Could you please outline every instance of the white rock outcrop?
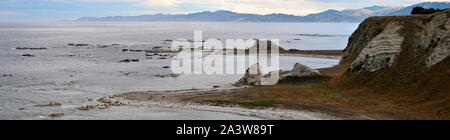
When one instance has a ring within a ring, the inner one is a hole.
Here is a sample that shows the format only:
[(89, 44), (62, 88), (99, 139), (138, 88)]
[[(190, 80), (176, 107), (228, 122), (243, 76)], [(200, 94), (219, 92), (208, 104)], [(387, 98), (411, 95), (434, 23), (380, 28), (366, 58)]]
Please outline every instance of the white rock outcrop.
[(300, 77), (315, 76), (319, 76), (321, 75), (319, 71), (317, 70), (315, 70), (305, 65), (298, 63), (296, 63), (293, 68), (290, 72), (286, 74), (281, 76), (282, 78), (287, 77)]
[(249, 68), (247, 70), (243, 78), (242, 78), (237, 82), (233, 85), (238, 86), (245, 86), (249, 85), (254, 86), (260, 86), (262, 81), (263, 76), (264, 76), (261, 71), (262, 68), (261, 67), (258, 62), (258, 64), (253, 65)]
[[(254, 86), (259, 86), (264, 84), (267, 85), (272, 85), (267, 82), (268, 79), (274, 71), (266, 75), (262, 74), (260, 65), (259, 64), (255, 64), (248, 69), (247, 70), (244, 76), (239, 81), (234, 84), (234, 86), (249, 86), (247, 85)], [(301, 78), (313, 76), (321, 76), (320, 72), (300, 63), (296, 63), (291, 71), (278, 71), (277, 74), (281, 74), (280, 75), (279, 79), (277, 76), (276, 81), (271, 81), (271, 83), (275, 85), (278, 81), (288, 77), (295, 78)]]

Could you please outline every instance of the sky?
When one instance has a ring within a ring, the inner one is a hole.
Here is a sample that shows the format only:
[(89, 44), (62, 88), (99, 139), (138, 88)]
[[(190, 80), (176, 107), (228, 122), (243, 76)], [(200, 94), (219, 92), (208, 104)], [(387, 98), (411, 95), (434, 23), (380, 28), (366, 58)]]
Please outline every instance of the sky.
[(93, 17), (116, 16), (129, 16), (161, 13), (168, 14), (182, 14), (205, 11), (228, 10), (241, 13), (265, 14), (278, 13), (291, 14), (300, 16), (324, 11), (330, 9), (342, 10), (345, 9), (353, 9), (367, 7), (375, 5), (388, 6), (407, 6), (418, 3), (430, 1), (443, 1), (450, 2), (450, 0), (0, 0), (0, 21), (47, 21), (70, 20), (76, 19), (80, 17)]

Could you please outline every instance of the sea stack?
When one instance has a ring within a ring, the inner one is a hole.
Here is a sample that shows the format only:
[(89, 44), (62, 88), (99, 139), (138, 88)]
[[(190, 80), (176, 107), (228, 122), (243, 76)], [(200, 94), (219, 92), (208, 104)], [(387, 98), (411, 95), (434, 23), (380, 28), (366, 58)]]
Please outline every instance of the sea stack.
[(238, 86), (245, 86), (249, 85), (254, 86), (260, 86), (261, 84), (262, 79), (263, 75), (261, 72), (261, 67), (258, 62), (257, 64), (252, 65), (251, 67), (247, 69), (245, 74), (243, 78), (242, 78), (237, 82), (233, 85)]

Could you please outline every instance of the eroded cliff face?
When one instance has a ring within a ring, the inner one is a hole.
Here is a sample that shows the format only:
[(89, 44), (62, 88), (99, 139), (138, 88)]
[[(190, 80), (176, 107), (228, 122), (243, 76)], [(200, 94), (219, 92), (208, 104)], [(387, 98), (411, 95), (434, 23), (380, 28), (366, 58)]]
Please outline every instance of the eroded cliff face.
[[(425, 68), (429, 68), (442, 61), (449, 56), (450, 52), (450, 14), (450, 10), (431, 15), (411, 16), (383, 17), (375, 17), (369, 18), (361, 24), (359, 28), (351, 36), (347, 47), (344, 51), (342, 61), (352, 62), (348, 70), (352, 72), (374, 72), (383, 69), (390, 68), (395, 62), (402, 63), (397, 61), (397, 57), (403, 54), (414, 53), (410, 57), (421, 57), (414, 63), (424, 65)], [(404, 41), (406, 37), (408, 40)]]
[(404, 38), (400, 35), (399, 30), (404, 27), (396, 22), (394, 22), (387, 25), (385, 30), (374, 38), (363, 48), (358, 56), (355, 60), (350, 67), (353, 71), (368, 71), (372, 72), (384, 68), (390, 67), (395, 60), (396, 57), (400, 54), (401, 50), (401, 45), (403, 42)]
[(365, 20), (349, 39), (349, 44), (345, 50), (340, 66), (349, 68), (343, 74), (332, 79), (329, 84), (335, 87), (343, 89), (356, 94), (359, 93), (362, 95), (371, 94), (379, 95), (408, 105), (418, 110), (432, 114), (441, 118), (449, 118), (450, 114), (450, 93), (447, 88), (450, 87), (450, 60), (449, 56), (450, 52), (450, 10), (429, 15), (400, 16), (382, 17), (372, 17)]
[(426, 62), (426, 67), (430, 67), (440, 62), (449, 56), (450, 52), (450, 22), (449, 18), (450, 16), (448, 11), (447, 13), (439, 14), (432, 18), (431, 22), (425, 27), (425, 31), (429, 31), (429, 33), (425, 34), (420, 34), (420, 38), (418, 38), (422, 40), (419, 40), (421, 45), (428, 45), (428, 47), (431, 51), (431, 54), (427, 57)]
[(450, 10), (429, 15), (400, 16), (382, 17), (372, 17), (365, 20), (349, 39), (349, 43), (345, 51), (341, 62), (341, 66), (348, 67), (347, 71), (333, 79), (330, 83), (330, 85), (356, 93), (367, 94), (374, 94), (389, 98), (399, 102), (406, 103), (421, 111), (427, 112), (443, 118), (449, 118), (450, 110), (450, 92), (447, 90), (450, 85)]
[(430, 99), (438, 97), (442, 99), (450, 98), (450, 95), (447, 89), (441, 87), (450, 87), (450, 30), (450, 10), (428, 15), (398, 16), (382, 17), (373, 17), (366, 19), (352, 35), (349, 40), (349, 43), (345, 51), (340, 65), (348, 66), (347, 71), (334, 82), (339, 86), (349, 88), (362, 88), (367, 89), (374, 93), (384, 93), (420, 96), (419, 99)]

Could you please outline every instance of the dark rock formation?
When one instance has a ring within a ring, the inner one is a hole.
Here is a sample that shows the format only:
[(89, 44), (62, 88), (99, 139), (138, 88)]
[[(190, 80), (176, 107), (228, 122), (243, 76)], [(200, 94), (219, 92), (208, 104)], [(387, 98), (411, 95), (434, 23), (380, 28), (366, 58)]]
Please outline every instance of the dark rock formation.
[(128, 63), (131, 62), (139, 62), (139, 59), (127, 59), (119, 61), (120, 62)]
[(36, 106), (43, 107), (51, 107), (60, 106), (63, 104), (56, 102), (51, 102), (47, 104), (36, 105)]
[(43, 50), (48, 48), (42, 47), (38, 48), (34, 48), (22, 47), (17, 47), (16, 50)]
[(35, 55), (29, 54), (24, 54), (21, 56), (28, 57), (35, 57)]
[(56, 118), (60, 118), (64, 116), (64, 113), (54, 113), (52, 114), (51, 114), (47, 117)]
[(152, 75), (159, 78), (175, 78), (180, 76), (180, 74), (159, 74), (157, 75)]

